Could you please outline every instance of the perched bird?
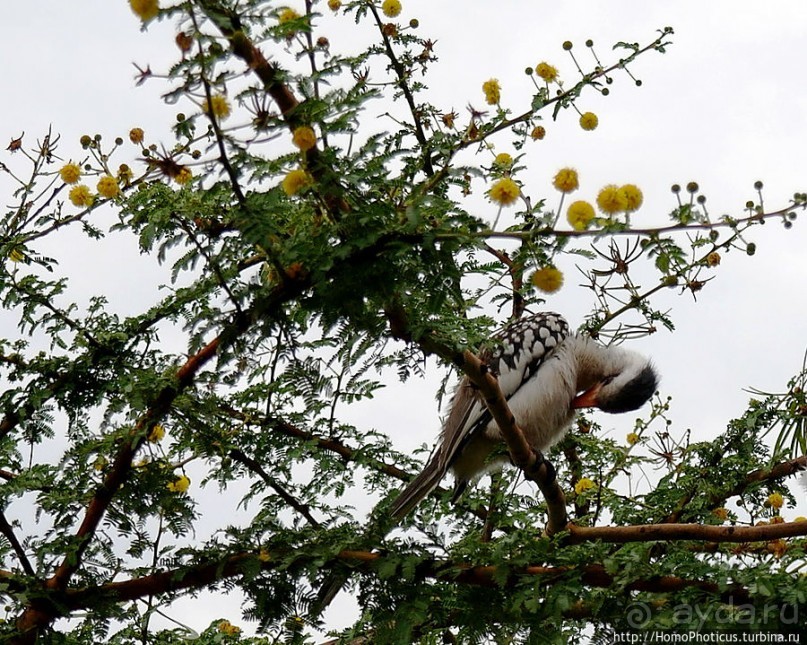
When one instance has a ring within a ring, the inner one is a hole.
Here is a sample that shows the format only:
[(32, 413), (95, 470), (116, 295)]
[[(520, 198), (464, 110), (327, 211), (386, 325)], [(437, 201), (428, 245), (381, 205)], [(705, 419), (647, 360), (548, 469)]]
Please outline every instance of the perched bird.
[[(544, 312), (518, 320), (510, 324), (494, 337), (493, 343), (479, 355), (498, 378), (499, 385), (517, 422), (531, 447), (542, 453), (561, 439), (572, 420), (576, 409), (593, 407), (609, 413), (621, 413), (637, 409), (649, 400), (657, 387), (657, 374), (650, 361), (634, 352), (618, 347), (604, 347), (588, 337), (571, 334), (567, 322), (557, 313)], [(491, 463), (490, 456), (503, 442), (500, 431), (474, 385), (465, 376), (457, 386), (443, 430), (441, 443), (424, 469), (400, 494), (391, 507), (392, 516), (399, 519), (409, 513), (439, 482), (450, 468), (456, 477), (454, 500), (464, 491), (470, 481), (508, 460), (505, 456)]]

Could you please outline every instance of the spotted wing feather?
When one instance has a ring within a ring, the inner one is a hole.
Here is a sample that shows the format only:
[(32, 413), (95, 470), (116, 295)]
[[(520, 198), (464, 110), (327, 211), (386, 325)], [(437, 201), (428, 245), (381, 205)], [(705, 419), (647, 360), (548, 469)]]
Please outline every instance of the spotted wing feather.
[[(490, 368), (498, 378), (499, 385), (506, 399), (510, 399), (540, 368), (543, 363), (553, 354), (555, 349), (570, 333), (568, 324), (561, 315), (550, 312), (543, 312), (516, 321), (508, 325), (493, 337), (494, 344), (480, 353), (480, 357)], [(446, 471), (467, 442), (478, 432), (482, 432), (491, 420), (491, 415), (472, 383), (465, 376), (458, 387), (443, 432), (443, 441), (440, 453), (440, 463)]]

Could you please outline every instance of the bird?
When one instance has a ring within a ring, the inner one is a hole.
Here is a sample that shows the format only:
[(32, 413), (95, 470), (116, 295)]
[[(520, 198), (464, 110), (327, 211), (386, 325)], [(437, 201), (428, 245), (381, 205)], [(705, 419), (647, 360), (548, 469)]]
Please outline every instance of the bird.
[[(635, 352), (616, 346), (603, 346), (587, 335), (571, 333), (569, 325), (561, 315), (553, 312), (540, 312), (511, 322), (492, 338), (479, 356), (497, 378), (501, 390), (516, 421), (532, 449), (541, 455), (563, 437), (578, 408), (597, 408), (608, 413), (623, 413), (638, 409), (650, 399), (657, 388), (658, 374), (651, 360)], [(390, 508), (391, 516), (398, 521), (405, 516), (438, 485), (449, 469), (453, 471), (455, 484), (452, 500), (456, 501), (471, 482), (508, 461), (507, 456), (490, 458), (504, 442), (501, 433), (474, 384), (465, 375), (455, 390), (443, 428), (440, 442), (425, 467), (394, 500)]]

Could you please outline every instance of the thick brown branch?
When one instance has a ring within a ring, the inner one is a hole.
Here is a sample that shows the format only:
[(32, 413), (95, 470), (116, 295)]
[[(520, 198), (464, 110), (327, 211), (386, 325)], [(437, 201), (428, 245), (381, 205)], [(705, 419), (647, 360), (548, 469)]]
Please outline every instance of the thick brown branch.
[(743, 543), (747, 542), (766, 541), (798, 536), (807, 536), (807, 522), (791, 522), (787, 523), (757, 526), (718, 526), (695, 524), (664, 524), (617, 526), (581, 527), (570, 524), (565, 528), (570, 532), (566, 540), (570, 544), (599, 540), (603, 542), (617, 544), (633, 542), (684, 540)]
[[(199, 588), (236, 576), (253, 567), (258, 559), (263, 570), (272, 570), (286, 558), (264, 552), (259, 556), (253, 553), (238, 553), (222, 559), (182, 569), (161, 571), (144, 577), (110, 583), (93, 588), (68, 590), (60, 601), (71, 610), (86, 608), (100, 602), (121, 602), (134, 600), (142, 597)], [(615, 584), (615, 579), (600, 563), (581, 566), (528, 566), (511, 569), (506, 580), (502, 582), (496, 566), (478, 566), (439, 560), (428, 560), (417, 566), (417, 576), (455, 583), (495, 587), (503, 585), (512, 586), (525, 576), (540, 578), (542, 586), (560, 583), (567, 575), (578, 576), (586, 586), (607, 588)], [(655, 592), (669, 592), (692, 588), (718, 595), (723, 602), (747, 601), (751, 596), (746, 589), (738, 586), (724, 591), (715, 583), (688, 579), (676, 576), (655, 576), (651, 578), (635, 580), (626, 585), (627, 590)], [(385, 556), (376, 552), (343, 550), (336, 558), (349, 563), (355, 568), (369, 571), (382, 562)], [(298, 562), (303, 563), (308, 556), (301, 556)]]

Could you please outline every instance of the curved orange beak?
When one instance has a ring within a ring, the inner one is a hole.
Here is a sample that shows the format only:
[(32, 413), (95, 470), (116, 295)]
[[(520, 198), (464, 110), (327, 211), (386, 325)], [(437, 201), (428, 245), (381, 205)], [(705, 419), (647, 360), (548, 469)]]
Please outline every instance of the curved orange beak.
[(588, 408), (593, 407), (598, 407), (597, 397), (602, 386), (602, 384), (598, 382), (593, 386), (583, 392), (574, 398), (571, 405), (572, 409)]

